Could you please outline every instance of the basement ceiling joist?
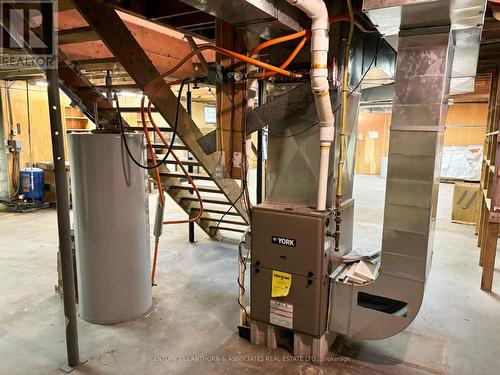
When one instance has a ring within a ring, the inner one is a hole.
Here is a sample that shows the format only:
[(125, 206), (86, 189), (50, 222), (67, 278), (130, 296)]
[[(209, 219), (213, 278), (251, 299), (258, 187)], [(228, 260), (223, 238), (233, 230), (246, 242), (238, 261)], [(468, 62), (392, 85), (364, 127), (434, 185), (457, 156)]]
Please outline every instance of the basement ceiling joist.
[(104, 57), (106, 58), (84, 59), (78, 59), (72, 60), (77, 64), (81, 70), (92, 71), (102, 71), (107, 70), (114, 71), (123, 69), (121, 65), (115, 57)]
[(156, 23), (188, 34), (206, 41), (211, 41), (215, 40), (215, 17), (196, 8), (177, 0), (160, 1), (154, 0), (112, 0), (107, 2), (122, 11)]
[(67, 44), (76, 43), (86, 42), (99, 40), (99, 39), (95, 32), (91, 29), (90, 25), (67, 30), (62, 30), (58, 32), (58, 44), (61, 45)]
[[(113, 60), (105, 60), (114, 56), (91, 27), (83, 18), (76, 9), (68, 9), (58, 13), (58, 26), (60, 39), (60, 47), (68, 58), (79, 63), (80, 68), (86, 71), (99, 72), (106, 74), (106, 70), (111, 70), (115, 73), (121, 74), (122, 69), (121, 65), (115, 65)], [(153, 23), (128, 13), (118, 11), (119, 16), (123, 19), (127, 27), (141, 45), (150, 59), (161, 72), (165, 71), (177, 64), (181, 57), (190, 52), (192, 48), (181, 33), (175, 31), (170, 28)], [(183, 77), (192, 73), (193, 67), (188, 63), (183, 65), (174, 77)], [(214, 61), (214, 53), (210, 51), (204, 51), (206, 61)], [(197, 58), (193, 58), (193, 62), (197, 63)], [(196, 43), (200, 43), (200, 39), (196, 39)], [(185, 25), (189, 25), (189, 22), (185, 21)]]

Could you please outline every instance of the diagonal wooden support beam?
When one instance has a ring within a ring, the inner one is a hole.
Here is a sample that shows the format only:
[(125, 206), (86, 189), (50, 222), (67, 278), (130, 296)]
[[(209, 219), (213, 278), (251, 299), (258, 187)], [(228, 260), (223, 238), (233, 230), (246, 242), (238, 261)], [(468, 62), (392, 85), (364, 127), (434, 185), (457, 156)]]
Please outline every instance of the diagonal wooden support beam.
[[(91, 121), (94, 121), (93, 105), (96, 100), (100, 108), (112, 108), (112, 105), (107, 101), (105, 96), (96, 88), (90, 82), (68, 58), (60, 48), (58, 48), (58, 72), (59, 86), (65, 93), (80, 109)], [(26, 42), (24, 41), (22, 36), (18, 34), (16, 30), (11, 30), (8, 23), (4, 23), (1, 19), (0, 23), (10, 35), (22, 45), (23, 49), (26, 54), (33, 55), (34, 53)], [(114, 127), (117, 117), (117, 112), (106, 111), (101, 116), (101, 120), (104, 120), (104, 128)], [(39, 35), (43, 32), (40, 28), (30, 29)], [(123, 125), (129, 126), (125, 120), (123, 118)], [(42, 73), (41, 69), (38, 70)]]
[[(183, 56), (191, 51), (189, 44), (181, 33), (123, 12), (117, 11), (122, 20), (159, 71), (168, 70), (180, 60), (175, 56)], [(88, 24), (76, 8), (58, 13), (59, 43), (62, 49), (71, 60), (93, 59), (113, 57), (110, 51)], [(173, 77), (179, 78), (193, 73), (193, 67), (186, 63)], [(214, 61), (214, 51), (204, 51), (203, 54), (207, 61)], [(77, 43), (79, 37), (83, 38)]]
[[(113, 54), (120, 62), (125, 69), (142, 90), (150, 82), (159, 76), (159, 73), (146, 54), (114, 9), (98, 0), (72, 0), (76, 8)], [(193, 155), (205, 168), (212, 177), (217, 162), (215, 155), (207, 156), (196, 141), (203, 135), (182, 105), (179, 112), (178, 127), (178, 135)], [(177, 97), (163, 81), (158, 87), (162, 88), (161, 94), (153, 102), (154, 106), (169, 124), (174, 124), (177, 108)], [(248, 216), (240, 198), (240, 188), (236, 181), (227, 179), (213, 180), (219, 186), (229, 200), (235, 203), (235, 208), (248, 223)]]
[[(112, 104), (107, 100), (105, 95), (100, 91), (82, 74), (77, 66), (69, 61), (60, 48), (58, 54), (58, 64), (60, 85), (62, 90), (71, 98), (73, 102), (77, 102), (81, 110), (94, 122), (94, 102), (97, 102), (99, 109), (99, 118), (105, 128), (112, 128), (116, 126), (118, 117), (116, 110), (111, 111), (102, 109), (113, 109)], [(123, 126), (129, 126), (129, 124), (122, 117)]]

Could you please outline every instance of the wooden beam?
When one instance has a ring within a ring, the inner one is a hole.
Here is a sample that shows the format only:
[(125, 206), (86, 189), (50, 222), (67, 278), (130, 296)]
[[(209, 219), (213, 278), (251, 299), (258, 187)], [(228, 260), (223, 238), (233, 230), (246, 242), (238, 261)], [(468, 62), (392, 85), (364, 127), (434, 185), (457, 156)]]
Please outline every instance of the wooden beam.
[[(495, 164), (495, 170), (492, 187), (491, 196), (491, 208), (489, 217), (489, 221), (492, 222), (500, 223), (500, 175), (499, 177), (500, 169), (500, 137), (497, 137), (497, 144), (494, 145), (495, 151), (494, 158)], [(489, 115), (493, 117), (491, 119), (493, 122), (494, 130), (498, 130), (500, 122), (500, 70), (497, 69), (495, 78), (493, 81), (497, 88), (491, 92), (493, 93), (492, 100), (492, 109), (491, 106)]]
[[(142, 89), (153, 80), (159, 76), (159, 72), (122, 20), (113, 8), (97, 0), (73, 0), (73, 2), (88, 23), (93, 28), (109, 49), (138, 85)], [(183, 106), (179, 109), (178, 126), (178, 136), (197, 160), (201, 163), (211, 176), (214, 171), (216, 165), (214, 159), (205, 154), (196, 140), (203, 135)], [(152, 101), (155, 107), (168, 123), (173, 124), (177, 113), (177, 98), (163, 80), (158, 85), (162, 94)], [(235, 203), (234, 207), (248, 223), (248, 216), (239, 197), (240, 193), (240, 187), (235, 181), (226, 179), (218, 180), (213, 181), (219, 186), (229, 200)]]
[[(83, 112), (87, 114), (90, 119), (94, 121), (93, 111), (95, 101), (98, 105), (99, 109), (99, 118), (105, 128), (112, 128), (116, 126), (117, 112), (102, 93), (90, 83), (84, 75), (80, 72), (76, 66), (67, 64), (67, 59), (62, 51), (59, 48), (58, 68), (59, 66), (59, 78), (63, 85), (64, 91), (68, 94), (70, 91), (74, 96), (69, 95), (73, 101), (79, 101), (79, 104), (85, 108)], [(129, 126), (127, 122), (122, 117), (122, 121), (125, 126)]]
[(72, 0), (59, 0), (57, 3), (58, 8), (57, 9), (59, 12), (67, 10), (73, 9), (74, 7), (71, 1)]
[[(183, 56), (191, 51), (189, 44), (183, 39), (183, 34), (145, 20), (120, 12), (118, 16), (141, 46), (155, 66), (161, 72), (168, 70), (179, 62), (179, 56)], [(74, 60), (104, 58), (112, 57), (112, 54), (103, 42), (99, 40), (94, 31), (96, 38), (90, 37), (87, 33), (87, 38), (92, 40), (83, 41), (76, 43), (61, 44), (61, 48), (68, 58)], [(77, 9), (72, 9), (58, 13), (58, 26), (63, 36), (66, 32), (71, 34), (73, 31), (64, 31), (77, 29), (82, 30), (86, 30), (90, 27), (88, 23), (80, 14)], [(186, 63), (182, 67), (174, 76), (180, 78), (193, 73), (192, 64)], [(210, 51), (205, 51), (204, 55), (207, 61), (214, 61), (214, 53)], [(78, 38), (72, 34), (71, 39)]]
[(480, 263), (483, 267), (481, 282), (481, 289), (489, 292), (492, 288), (496, 254), (497, 250), (497, 241), (499, 232), (500, 214), (500, 180), (499, 176), (500, 170), (500, 137), (498, 137), (498, 132), (500, 121), (500, 71), (498, 67), (493, 72), (490, 92), (491, 92), (488, 116), (487, 134), (484, 149), (484, 159), (482, 169), (480, 186), (483, 193), (480, 216), (481, 220), (479, 234), (482, 238), (477, 242), (481, 245), (480, 258)]
[[(241, 140), (242, 134), (242, 94), (241, 85), (236, 85), (232, 82), (228, 82), (216, 85), (217, 108), (217, 149), (223, 153), (225, 162), (224, 171), (225, 176), (233, 178), (241, 179), (242, 175), (242, 168), (233, 162), (235, 160), (241, 160), (242, 144)], [(216, 23), (216, 44), (221, 47), (232, 50), (236, 48), (236, 34), (231, 24), (217, 18)], [(230, 69), (234, 64), (234, 60), (226, 56), (218, 55), (217, 62), (225, 68)]]
[[(208, 64), (205, 58), (202, 53), (200, 53), (196, 55), (198, 58), (204, 70), (204, 73), (207, 74), (208, 72)], [(185, 35), (186, 39), (192, 50), (194, 50), (198, 47), (194, 39), (191, 35)]]
[(103, 57), (105, 58), (83, 59), (74, 59), (73, 61), (77, 64), (80, 69), (85, 70), (111, 70), (122, 69), (121, 65), (115, 57)]
[[(125, 90), (138, 91), (139, 89), (139, 87), (134, 83), (130, 83), (126, 84), (114, 84), (109, 87), (110, 88), (114, 90)], [(96, 85), (95, 87), (99, 89), (108, 89), (108, 86), (106, 85)]]
[(493, 277), (495, 269), (495, 264), (497, 245), (499, 230), (499, 223), (488, 223), (486, 234), (486, 240), (485, 249), (482, 261), (483, 269), (481, 281), (481, 289), (488, 292), (491, 292), (493, 283)]
[[(92, 85), (78, 69), (77, 67), (69, 63), (69, 60), (62, 50), (58, 47), (58, 76), (60, 88), (69, 96), (73, 103), (79, 106), (82, 111), (90, 120), (94, 121), (93, 112), (94, 101), (98, 103), (99, 107), (104, 108), (109, 108), (113, 106), (105, 99), (104, 95), (96, 89)], [(100, 118), (106, 122), (104, 126), (109, 128), (114, 127), (117, 118), (117, 112), (107, 111), (100, 114)], [(28, 43), (21, 43), (26, 54), (33, 55), (33, 51), (30, 48)], [(14, 30), (9, 31), (6, 27), (6, 31), (15, 34), (15, 40), (22, 40), (22, 37)], [(41, 28), (31, 29), (38, 34), (42, 32)], [(128, 127), (127, 123), (123, 118), (123, 124)]]
[[(237, 82), (232, 81), (233, 91), (233, 96), (232, 100), (233, 108), (233, 117), (231, 138), (233, 154), (232, 155), (233, 161), (230, 174), (231, 178), (243, 179), (244, 168), (241, 164), (246, 162), (243, 157), (245, 154), (243, 148), (247, 146), (243, 144), (244, 136), (243, 132), (245, 119), (243, 113), (246, 112), (246, 108), (243, 108), (244, 102), (243, 81)], [(240, 51), (244, 50), (244, 31), (235, 31), (235, 37), (233, 50)]]
[[(217, 131), (217, 150), (223, 153), (224, 157), (224, 176), (229, 176), (228, 172), (230, 168), (232, 157), (232, 143), (231, 139), (232, 125), (232, 95), (233, 97), (232, 85), (226, 84), (216, 84), (216, 109)], [(216, 19), (216, 45), (224, 48), (233, 49), (233, 31), (231, 25), (223, 20)], [(232, 64), (231, 58), (223, 55), (218, 55), (216, 61), (225, 68), (229, 68)]]
[(76, 43), (86, 42), (99, 40), (97, 34), (88, 26), (83, 26), (85, 27), (80, 27), (72, 29), (64, 30), (60, 30), (58, 33), (58, 44), (61, 45)]

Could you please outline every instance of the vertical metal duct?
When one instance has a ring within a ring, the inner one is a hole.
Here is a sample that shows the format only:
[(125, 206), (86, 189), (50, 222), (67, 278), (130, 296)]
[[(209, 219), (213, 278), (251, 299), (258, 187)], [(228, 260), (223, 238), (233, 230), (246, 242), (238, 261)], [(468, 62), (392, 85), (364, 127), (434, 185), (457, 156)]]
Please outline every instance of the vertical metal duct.
[[(319, 126), (312, 126), (317, 116), (314, 99), (312, 95), (302, 99), (300, 104), (296, 104), (296, 109), (278, 120), (271, 121), (268, 145), (268, 152), (266, 180), (266, 202), (300, 205), (311, 207), (315, 207), (317, 200), (318, 190), (320, 155), (320, 147)], [(360, 97), (360, 93), (355, 90), (348, 99), (347, 125), (345, 134), (346, 140), (346, 162), (343, 167), (343, 196), (341, 204), (342, 218), (341, 228), (342, 232), (339, 255), (343, 255), (352, 249), (352, 236), (354, 213), (354, 200), (352, 194), (357, 135), (357, 126)], [(329, 210), (333, 209), (335, 202), (337, 168), (332, 167), (329, 171), (326, 206)], [(334, 167), (339, 157), (340, 149), (340, 143), (336, 142), (330, 156), (329, 165)], [(331, 88), (330, 93), (332, 107), (337, 108), (340, 104), (340, 96), (338, 90)], [(342, 114), (337, 110), (335, 121), (340, 122)], [(335, 229), (335, 224), (332, 219), (329, 229), (332, 233)], [(336, 137), (340, 136), (340, 127), (335, 127)], [(280, 108), (272, 108), (277, 113), (282, 112)]]
[(306, 13), (312, 20), (311, 29), (311, 87), (314, 94), (318, 119), (320, 127), (319, 135), (320, 139), (320, 158), (318, 184), (318, 190), (316, 208), (320, 211), (326, 210), (330, 153), (330, 149), (335, 137), (334, 118), (329, 91), (328, 73), (329, 21), (327, 7), (323, 0), (287, 0), (289, 3), (294, 5)]
[[(151, 267), (149, 244), (149, 225), (147, 183), (147, 172), (134, 164), (126, 152), (123, 142), (119, 134), (106, 134), (74, 133), (69, 135), (74, 222), (77, 258), (79, 301), (79, 310), (81, 318), (92, 323), (110, 324), (131, 319), (147, 311), (152, 306), (152, 297), (150, 271)], [(129, 134), (126, 139), (132, 153), (141, 164), (145, 164), (144, 152), (145, 148), (143, 136), (138, 134)]]
[[(392, 336), (404, 330), (416, 316), (421, 305), (426, 281), (432, 260), (433, 233), (435, 221), (439, 183), (440, 162), (453, 56), (453, 44), (449, 27), (400, 31), (389, 153), (382, 247), (382, 258), (380, 275), (373, 283), (363, 286), (356, 286), (334, 281), (332, 290), (330, 312), (330, 329), (360, 339), (380, 339)], [(406, 307), (397, 313), (388, 308), (391, 304)]]

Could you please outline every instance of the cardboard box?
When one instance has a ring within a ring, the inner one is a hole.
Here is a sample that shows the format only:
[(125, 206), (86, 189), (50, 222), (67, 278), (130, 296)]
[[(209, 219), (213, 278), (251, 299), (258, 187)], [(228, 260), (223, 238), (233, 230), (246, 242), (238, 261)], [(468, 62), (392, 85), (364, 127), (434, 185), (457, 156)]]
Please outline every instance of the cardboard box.
[(476, 214), (479, 204), (481, 195), (479, 183), (465, 182), (456, 182), (454, 187), (452, 209), (452, 222), (466, 224), (475, 224), (476, 218)]
[[(35, 164), (35, 166), (44, 170), (44, 176), (45, 192), (44, 196), (43, 201), (51, 204), (56, 202), (56, 195), (54, 166), (53, 162), (46, 161), (48, 162), (40, 162)], [(69, 197), (71, 203), (71, 189), (69, 167), (69, 163), (70, 162), (66, 161), (66, 168), (68, 183)]]

